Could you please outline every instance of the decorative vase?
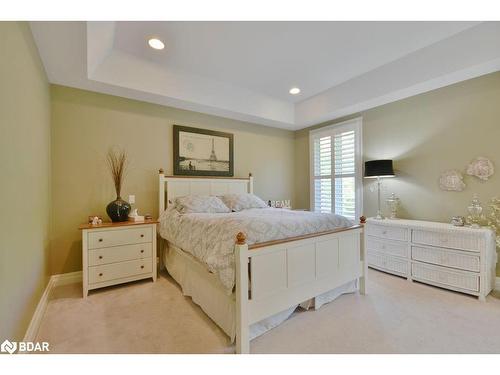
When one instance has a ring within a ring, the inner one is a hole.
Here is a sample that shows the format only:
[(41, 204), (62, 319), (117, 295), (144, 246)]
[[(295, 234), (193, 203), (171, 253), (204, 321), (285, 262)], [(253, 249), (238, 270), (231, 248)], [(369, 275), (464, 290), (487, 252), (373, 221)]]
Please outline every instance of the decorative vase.
[(396, 219), (397, 217), (397, 211), (400, 201), (401, 200), (397, 197), (396, 197), (395, 193), (391, 193), (391, 195), (386, 201), (387, 205), (389, 206), (390, 210), (391, 213), (389, 218), (392, 219)]
[(484, 215), (482, 215), (483, 209), (482, 205), (478, 198), (478, 194), (473, 194), (473, 198), (470, 207), (469, 205), (467, 209), (469, 213), (469, 214), (467, 218), (468, 223), (470, 224), (472, 228), (480, 228), (481, 222), (483, 219), (484, 221)]
[(131, 208), (130, 204), (122, 199), (122, 198), (118, 196), (117, 199), (109, 203), (106, 208), (106, 212), (113, 222), (123, 222), (128, 220), (128, 216), (130, 212)]

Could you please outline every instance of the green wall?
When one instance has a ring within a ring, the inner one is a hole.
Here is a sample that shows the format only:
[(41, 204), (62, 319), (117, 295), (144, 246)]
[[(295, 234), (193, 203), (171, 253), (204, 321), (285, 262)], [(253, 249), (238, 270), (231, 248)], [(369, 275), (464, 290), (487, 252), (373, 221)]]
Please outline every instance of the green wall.
[[(473, 193), (478, 193), (484, 207), (492, 197), (500, 196), (500, 72), (497, 72), (355, 114), (347, 118), (363, 116), (363, 151), (365, 160), (388, 158), (393, 160), (398, 177), (384, 180), (382, 195), (384, 201), (392, 191), (401, 198), (400, 216), (404, 218), (449, 222), (452, 216), (465, 215)], [(347, 117), (296, 132), (295, 154), (296, 162), (296, 176), (295, 183), (296, 201), (300, 207), (309, 207), (309, 148), (308, 137), (310, 129), (344, 121)], [(486, 182), (464, 174), (469, 161), (479, 156), (490, 158), (496, 167), (496, 173)], [(446, 192), (439, 189), (438, 180), (441, 173), (449, 168), (463, 171), (467, 188), (462, 192)], [(372, 217), (376, 212), (376, 191), (371, 191), (376, 181), (364, 180), (364, 214)], [(383, 209), (388, 212), (384, 202)], [(496, 273), (500, 275), (500, 266)]]
[(113, 185), (106, 167), (105, 158), (108, 148), (115, 145), (121, 146), (128, 152), (130, 159), (130, 170), (125, 180), (122, 196), (125, 200), (129, 194), (136, 194), (136, 205), (141, 213), (158, 214), (158, 169), (163, 168), (167, 174), (172, 174), (172, 124), (226, 131), (234, 134), (234, 148), (235, 176), (247, 176), (249, 172), (253, 172), (255, 193), (266, 199), (292, 199), (294, 194), (294, 132), (276, 129), (168, 107), (60, 86), (52, 86), (52, 149), (53, 223), (51, 258), (51, 272), (54, 274), (81, 270), (81, 235), (77, 229), (78, 225), (86, 221), (89, 215), (101, 215), (107, 219), (105, 212), (106, 205), (115, 198)]
[(0, 22), (0, 128), (0, 194), (1, 198), (0, 233), (0, 342), (6, 338), (21, 341), (48, 280), (48, 268), (50, 209), (50, 94), (49, 85), (28, 25), (24, 22)]

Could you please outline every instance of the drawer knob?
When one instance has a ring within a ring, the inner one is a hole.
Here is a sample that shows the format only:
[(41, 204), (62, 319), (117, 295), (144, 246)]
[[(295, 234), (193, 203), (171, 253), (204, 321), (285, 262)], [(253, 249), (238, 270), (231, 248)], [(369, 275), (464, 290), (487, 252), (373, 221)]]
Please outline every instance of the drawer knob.
[(144, 234), (141, 234), (140, 237), (143, 238), (144, 236)]
[(143, 249), (139, 252), (144, 253), (144, 250)]
[(103, 259), (103, 256), (101, 255), (100, 254), (99, 259)]
[(100, 278), (102, 275), (103, 277), (103, 273), (99, 273)]
[(144, 265), (141, 265), (141, 269), (144, 269)]
[(99, 242), (103, 242), (103, 239), (101, 238), (100, 237)]

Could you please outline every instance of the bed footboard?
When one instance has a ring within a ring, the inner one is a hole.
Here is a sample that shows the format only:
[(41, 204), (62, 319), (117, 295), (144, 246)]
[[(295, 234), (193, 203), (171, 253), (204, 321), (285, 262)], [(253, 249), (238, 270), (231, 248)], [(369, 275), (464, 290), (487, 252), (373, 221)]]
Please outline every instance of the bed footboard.
[(251, 245), (247, 245), (245, 235), (241, 232), (237, 235), (235, 249), (236, 277), (236, 353), (249, 353), (249, 325), (287, 309), (292, 306), (331, 290), (353, 280), (359, 280), (360, 294), (366, 293), (367, 262), (363, 241), (363, 226), (357, 226), (277, 241)]

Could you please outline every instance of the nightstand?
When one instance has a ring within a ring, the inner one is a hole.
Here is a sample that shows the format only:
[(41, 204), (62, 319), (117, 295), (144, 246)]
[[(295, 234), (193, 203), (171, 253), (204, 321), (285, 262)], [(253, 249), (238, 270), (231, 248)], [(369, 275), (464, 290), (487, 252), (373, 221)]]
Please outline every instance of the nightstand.
[(156, 237), (156, 227), (158, 220), (148, 220), (143, 222), (132, 222), (104, 223), (100, 225), (83, 224), (79, 228), (82, 232), (83, 293), (83, 298), (87, 297), (89, 290), (142, 279), (151, 278), (155, 281), (157, 276)]

